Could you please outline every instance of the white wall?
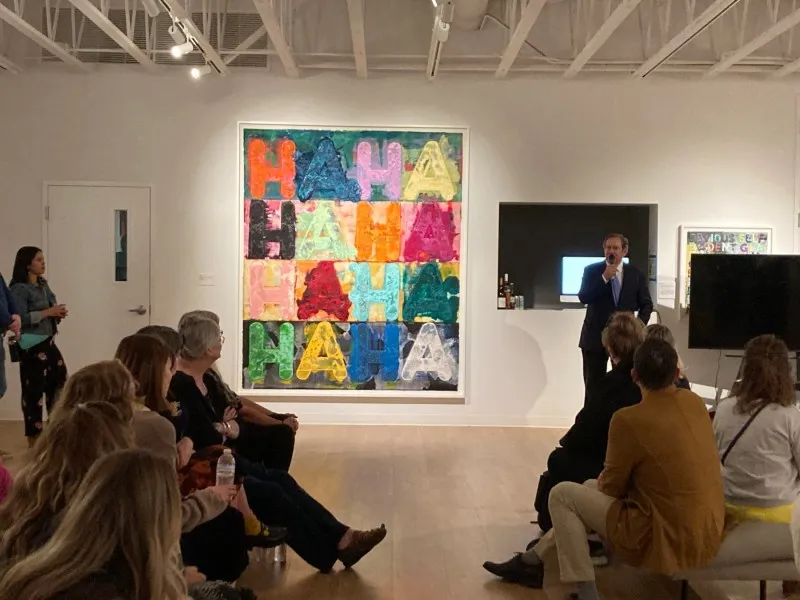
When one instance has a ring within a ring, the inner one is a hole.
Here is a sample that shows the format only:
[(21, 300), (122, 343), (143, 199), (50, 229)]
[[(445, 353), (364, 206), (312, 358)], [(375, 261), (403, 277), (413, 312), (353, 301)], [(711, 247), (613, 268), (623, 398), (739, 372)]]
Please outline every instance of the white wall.
[[(431, 86), (420, 76), (404, 79), (372, 78), (366, 82), (336, 77), (292, 81), (247, 73), (193, 83), (182, 76), (149, 77), (132, 72), (101, 72), (90, 76), (49, 74), (4, 77), (0, 105), (0, 267), (8, 274), (17, 246), (41, 243), (41, 196), (43, 180), (102, 180), (153, 184), (153, 322), (174, 323), (183, 311), (204, 306), (220, 313), (226, 330), (237, 328), (237, 120), (326, 125), (467, 126), (471, 128), (467, 342), (467, 404), (461, 407), (322, 403), (290, 406), (307, 421), (566, 425), (583, 402), (578, 345), (581, 311), (498, 312), (494, 310), (497, 251), (498, 201), (547, 202), (658, 203), (658, 275), (676, 276), (679, 224), (767, 225), (774, 228), (775, 252), (793, 252), (795, 229), (795, 86), (752, 83), (661, 83), (643, 84), (540, 81), (442, 80)], [(683, 352), (692, 380), (712, 384), (718, 364), (715, 353)], [(0, 405), (0, 417), (18, 416), (18, 389), (14, 386)], [(200, 287), (199, 272), (215, 273), (217, 287)], [(231, 351), (221, 365), (225, 375), (235, 378)], [(730, 379), (734, 361), (723, 361), (722, 381)], [(685, 323), (676, 327), (685, 344)]]

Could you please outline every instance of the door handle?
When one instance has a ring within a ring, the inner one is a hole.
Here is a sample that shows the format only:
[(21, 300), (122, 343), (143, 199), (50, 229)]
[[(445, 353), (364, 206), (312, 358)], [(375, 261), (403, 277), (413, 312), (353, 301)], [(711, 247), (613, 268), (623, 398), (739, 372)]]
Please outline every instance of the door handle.
[(128, 312), (135, 313), (138, 315), (145, 315), (147, 312), (147, 308), (143, 305), (141, 305), (136, 308), (131, 309), (130, 308)]

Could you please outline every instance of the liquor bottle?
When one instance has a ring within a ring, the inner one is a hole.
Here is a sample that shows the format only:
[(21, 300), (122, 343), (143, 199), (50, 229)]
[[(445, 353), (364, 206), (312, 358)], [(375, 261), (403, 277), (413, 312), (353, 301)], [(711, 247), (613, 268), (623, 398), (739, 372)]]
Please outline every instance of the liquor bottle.
[(516, 308), (516, 304), (517, 298), (515, 294), (514, 288), (514, 284), (512, 282), (510, 285), (510, 300), (509, 309), (514, 309)]
[(506, 309), (506, 299), (504, 290), (503, 279), (501, 276), (499, 279), (498, 291), (497, 304), (497, 309)]
[(509, 283), (508, 273), (504, 273), (504, 288), (503, 288), (505, 299), (505, 308), (511, 308), (511, 287)]

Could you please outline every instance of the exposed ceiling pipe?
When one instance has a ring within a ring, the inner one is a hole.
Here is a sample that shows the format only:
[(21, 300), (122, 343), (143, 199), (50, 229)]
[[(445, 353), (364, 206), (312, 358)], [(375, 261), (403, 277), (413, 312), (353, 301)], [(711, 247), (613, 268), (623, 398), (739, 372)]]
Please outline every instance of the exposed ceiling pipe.
[(466, 30), (476, 30), (480, 27), (483, 17), (488, 11), (489, 0), (455, 0), (455, 10), (453, 22), (453, 26), (459, 29)]

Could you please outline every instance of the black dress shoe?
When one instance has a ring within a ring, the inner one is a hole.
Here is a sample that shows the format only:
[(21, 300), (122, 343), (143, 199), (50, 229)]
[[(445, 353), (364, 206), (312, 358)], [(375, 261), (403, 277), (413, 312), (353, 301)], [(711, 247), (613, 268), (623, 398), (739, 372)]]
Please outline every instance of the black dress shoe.
[(489, 572), (505, 581), (518, 584), (535, 589), (542, 589), (543, 585), (544, 571), (544, 564), (529, 565), (523, 562), (521, 554), (516, 554), (511, 559), (503, 563), (495, 563), (487, 561), (483, 564), (483, 568)]

